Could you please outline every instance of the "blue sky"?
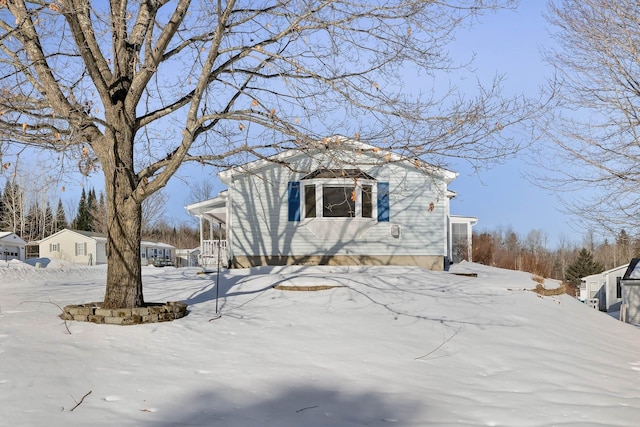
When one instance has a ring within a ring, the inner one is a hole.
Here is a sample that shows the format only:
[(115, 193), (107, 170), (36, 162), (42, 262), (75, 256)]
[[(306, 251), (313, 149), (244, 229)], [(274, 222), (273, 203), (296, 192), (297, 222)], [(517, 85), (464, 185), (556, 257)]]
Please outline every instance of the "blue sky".
[[(452, 203), (452, 214), (475, 216), (480, 218), (475, 231), (493, 230), (499, 227), (511, 227), (523, 237), (531, 230), (542, 230), (547, 234), (550, 249), (555, 247), (561, 237), (573, 242), (581, 243), (582, 234), (575, 218), (562, 213), (562, 205), (557, 196), (529, 182), (524, 176), (536, 172), (526, 160), (529, 154), (523, 151), (517, 158), (511, 159), (499, 166), (477, 175), (463, 165), (456, 170), (460, 175), (451, 185), (451, 189), (457, 192), (458, 196)], [(486, 16), (469, 32), (458, 37), (455, 53), (464, 54), (466, 50), (476, 52), (474, 65), (483, 80), (495, 74), (505, 74), (505, 94), (520, 92), (532, 96), (536, 95), (550, 73), (550, 68), (542, 59), (541, 51), (552, 43), (549, 33), (550, 26), (542, 15), (546, 8), (546, 2), (525, 0), (516, 11), (504, 11)]]

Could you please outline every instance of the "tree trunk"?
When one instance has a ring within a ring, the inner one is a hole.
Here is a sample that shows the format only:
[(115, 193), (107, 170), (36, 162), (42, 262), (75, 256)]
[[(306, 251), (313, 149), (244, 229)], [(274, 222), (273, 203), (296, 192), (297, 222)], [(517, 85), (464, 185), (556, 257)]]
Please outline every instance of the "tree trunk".
[(126, 120), (132, 116), (117, 111), (109, 120), (112, 124), (104, 139), (94, 144), (95, 150), (99, 157), (105, 178), (105, 189), (107, 200), (107, 280), (103, 308), (132, 308), (144, 306), (141, 270), (141, 224), (142, 200), (137, 192), (139, 180), (135, 174), (133, 148), (135, 133), (133, 129), (133, 120)]
[(106, 290), (103, 304), (103, 308), (132, 308), (144, 306), (141, 271), (141, 205), (133, 200), (129, 193), (128, 198), (125, 191), (116, 184), (113, 189), (106, 189), (109, 194), (107, 221), (107, 260), (108, 264)]

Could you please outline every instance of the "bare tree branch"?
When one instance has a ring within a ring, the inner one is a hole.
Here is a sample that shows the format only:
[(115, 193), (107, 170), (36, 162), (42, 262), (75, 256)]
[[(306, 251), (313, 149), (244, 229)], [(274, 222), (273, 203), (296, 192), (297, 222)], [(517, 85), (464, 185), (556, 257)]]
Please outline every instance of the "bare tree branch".
[(562, 108), (541, 122), (540, 128), (546, 130), (546, 139), (551, 143), (542, 148), (548, 152), (543, 158), (553, 172), (546, 177), (538, 177), (543, 184), (563, 193), (566, 209), (582, 218), (588, 227), (594, 227), (607, 233), (616, 233), (625, 228), (635, 234), (640, 233), (640, 139), (638, 134), (640, 123), (640, 6), (636, 1), (622, 0), (560, 0), (551, 2), (547, 19), (555, 26), (556, 48), (545, 53), (547, 60), (556, 68), (559, 92), (558, 99)]

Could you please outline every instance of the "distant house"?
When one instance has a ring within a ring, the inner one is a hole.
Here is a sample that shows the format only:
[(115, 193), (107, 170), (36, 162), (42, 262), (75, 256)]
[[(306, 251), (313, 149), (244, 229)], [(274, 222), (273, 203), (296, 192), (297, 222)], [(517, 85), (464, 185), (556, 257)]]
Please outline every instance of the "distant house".
[(580, 279), (580, 290), (579, 299), (584, 302), (592, 304), (602, 311), (619, 311), (622, 300), (622, 288), (621, 281), (629, 265), (628, 263), (600, 273), (587, 276)]
[[(98, 265), (107, 263), (107, 239), (105, 234), (78, 230), (63, 229), (39, 242), (39, 256), (43, 258), (58, 259), (85, 265)], [(165, 265), (172, 262), (174, 254), (175, 247), (164, 243), (141, 241), (141, 261), (143, 266), (157, 262)]]
[[(334, 265), (415, 265), (434, 270), (443, 270), (451, 263), (454, 241), (451, 234), (453, 223), (459, 235), (454, 244), (463, 242), (470, 255), (471, 227), (478, 220), (470, 217), (453, 218), (450, 214), (450, 201), (456, 194), (447, 188), (456, 173), (343, 137), (332, 137), (304, 150), (292, 149), (273, 156), (229, 169), (219, 174), (220, 180), (229, 187), (215, 198), (185, 206), (188, 211), (200, 219), (201, 239), (201, 264), (205, 269), (215, 266), (219, 258), (223, 266), (229, 264), (239, 268), (263, 265), (317, 264)], [(218, 229), (226, 238), (220, 239), (214, 234)]]
[(26, 251), (25, 253), (26, 242), (13, 232), (0, 232), (0, 259), (6, 261), (14, 259), (24, 261), (26, 258)]
[(173, 265), (174, 261), (176, 248), (173, 246), (165, 243), (146, 241), (141, 241), (141, 255), (142, 265), (153, 265), (160, 266)]
[(71, 262), (76, 264), (91, 265), (106, 264), (107, 260), (106, 244), (107, 240), (105, 234), (77, 230), (63, 229), (39, 241), (39, 254), (40, 258), (58, 259)]

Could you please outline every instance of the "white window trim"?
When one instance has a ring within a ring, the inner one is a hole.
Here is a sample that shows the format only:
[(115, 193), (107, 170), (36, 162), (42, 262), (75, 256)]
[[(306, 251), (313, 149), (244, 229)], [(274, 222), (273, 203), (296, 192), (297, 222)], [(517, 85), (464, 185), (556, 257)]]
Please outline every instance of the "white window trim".
[[(301, 221), (342, 221), (346, 220), (355, 221), (368, 221), (377, 222), (378, 213), (377, 198), (377, 181), (366, 179), (358, 179), (356, 183), (352, 178), (336, 179), (319, 178), (315, 179), (301, 180), (300, 205)], [(323, 217), (323, 187), (353, 187), (355, 183), (356, 194), (355, 217)], [(316, 213), (316, 217), (306, 217), (306, 207), (305, 186), (315, 185), (315, 192), (316, 198), (315, 203)], [(362, 217), (362, 188), (365, 184), (371, 186), (372, 210), (371, 218)]]

